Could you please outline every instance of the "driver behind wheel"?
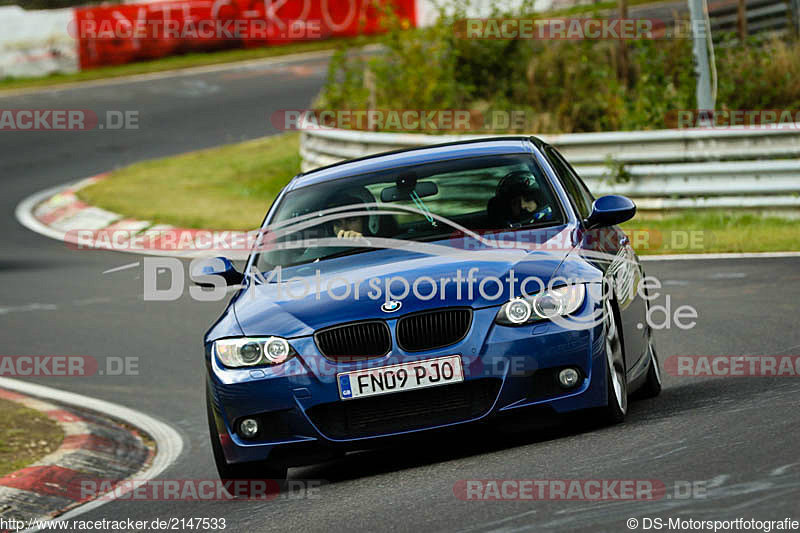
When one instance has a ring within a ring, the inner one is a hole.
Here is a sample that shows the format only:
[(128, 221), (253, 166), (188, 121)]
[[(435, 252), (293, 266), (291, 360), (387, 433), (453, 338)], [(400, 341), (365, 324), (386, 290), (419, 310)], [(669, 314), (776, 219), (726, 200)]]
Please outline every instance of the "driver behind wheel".
[[(330, 223), (331, 232), (336, 237), (340, 239), (356, 239), (361, 238), (368, 232), (367, 223), (369, 217), (367, 216), (346, 216), (338, 218)], [(357, 205), (365, 203), (363, 199), (348, 193), (335, 196), (326, 202), (324, 209), (330, 209), (338, 207), (353, 206), (351, 210), (358, 210)], [(342, 212), (347, 214), (347, 211)]]
[(552, 216), (552, 208), (548, 206), (545, 198), (534, 177), (528, 171), (512, 171), (499, 181), (494, 198), (490, 199), (487, 209), (492, 222), (501, 227), (510, 227), (544, 221)]

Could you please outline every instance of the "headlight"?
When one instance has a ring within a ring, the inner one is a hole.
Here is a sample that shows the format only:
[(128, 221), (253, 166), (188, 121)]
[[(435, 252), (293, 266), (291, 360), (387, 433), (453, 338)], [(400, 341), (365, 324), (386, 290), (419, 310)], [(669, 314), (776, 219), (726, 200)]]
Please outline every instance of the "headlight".
[(543, 291), (526, 298), (520, 297), (513, 299), (503, 305), (499, 311), (495, 319), (498, 324), (513, 326), (521, 325), (541, 320), (547, 320), (559, 316), (572, 314), (579, 309), (585, 298), (585, 284), (575, 284)]
[(214, 348), (216, 353), (223, 365), (234, 368), (239, 367), (246, 367), (262, 365), (275, 365), (283, 363), (295, 354), (288, 342), (284, 339), (279, 337), (269, 337), (267, 338), (245, 338), (223, 339), (214, 342)]

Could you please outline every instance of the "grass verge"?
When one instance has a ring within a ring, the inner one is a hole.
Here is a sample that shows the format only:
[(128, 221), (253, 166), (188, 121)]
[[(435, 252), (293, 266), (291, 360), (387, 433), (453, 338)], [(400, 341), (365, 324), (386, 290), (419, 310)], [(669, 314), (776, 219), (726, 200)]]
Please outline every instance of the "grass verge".
[(62, 430), (56, 423), (45, 415), (15, 402), (0, 399), (0, 477), (23, 468), (57, 449), (64, 437)]
[[(182, 155), (139, 163), (112, 173), (110, 177), (80, 191), (79, 196), (88, 203), (135, 218), (184, 227), (216, 229), (252, 229), (259, 226), (267, 209), (280, 189), (300, 168), (298, 134), (284, 134)], [(662, 216), (642, 214), (622, 226), (631, 236), (634, 246), (640, 254), (689, 253), (760, 252), (800, 250), (800, 220), (738, 212), (714, 210), (701, 212), (681, 211)]]
[(341, 46), (351, 46), (368, 44), (377, 40), (373, 35), (354, 38), (340, 38), (321, 41), (312, 41), (249, 49), (236, 49), (211, 52), (184, 54), (122, 65), (104, 67), (68, 74), (56, 74), (39, 78), (10, 78), (0, 79), (0, 92), (31, 88), (39, 88), (57, 85), (152, 73), (233, 62), (266, 58), (306, 52), (334, 49)]
[(800, 219), (777, 216), (765, 216), (757, 213), (710, 210), (701, 212), (683, 211), (657, 218), (650, 215), (641, 215), (621, 226), (631, 238), (634, 247), (639, 255), (664, 254), (713, 253), (775, 252), (782, 251), (800, 251)]
[(258, 228), (268, 208), (276, 195), (289, 179), (300, 171), (299, 134), (281, 134), (243, 143), (224, 146), (136, 164), (113, 172), (109, 178), (79, 191), (79, 197), (87, 203), (135, 218), (183, 227), (248, 230)]

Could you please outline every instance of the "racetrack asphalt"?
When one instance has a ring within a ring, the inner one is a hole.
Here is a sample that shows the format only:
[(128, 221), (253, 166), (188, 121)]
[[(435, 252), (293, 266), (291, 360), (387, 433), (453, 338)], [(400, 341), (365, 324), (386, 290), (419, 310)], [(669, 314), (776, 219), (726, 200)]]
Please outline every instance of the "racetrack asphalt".
[[(326, 480), (313, 499), (283, 499), (272, 502), (185, 502), (113, 501), (82, 516), (86, 519), (225, 517), (229, 531), (413, 530), (418, 531), (626, 531), (626, 519), (646, 517), (712, 519), (800, 517), (800, 460), (798, 456), (800, 378), (680, 378), (664, 374), (665, 388), (660, 398), (633, 403), (626, 423), (610, 428), (584, 424), (559, 430), (508, 434), (467, 432), (443, 439), (351, 455), (341, 460), (290, 471), (290, 478)], [(77, 251), (21, 227), (13, 217), (16, 203), (36, 191), (133, 162), (274, 133), (268, 117), (274, 110), (306, 108), (325, 78), (325, 60), (315, 59), (224, 69), (217, 72), (0, 98), (1, 108), (135, 110), (140, 113), (139, 130), (72, 132), (0, 132), (0, 343), (3, 355), (90, 355), (96, 357), (139, 357), (139, 375), (32, 379), (42, 384), (122, 404), (162, 419), (185, 436), (184, 455), (160, 477), (167, 479), (215, 479), (205, 420), (202, 335), (225, 304), (196, 302), (186, 296), (175, 302), (144, 302), (141, 267), (105, 274), (106, 270), (139, 260), (133, 255), (102, 251)], [(655, 333), (661, 361), (672, 355), (795, 355), (800, 353), (800, 258), (647, 262), (646, 271), (664, 283), (660, 304), (691, 305), (698, 310), (697, 326), (686, 331), (673, 327)], [(465, 502), (454, 497), (453, 485), (461, 479), (654, 479), (670, 487), (677, 482), (700, 482), (706, 498), (664, 499), (654, 502)]]

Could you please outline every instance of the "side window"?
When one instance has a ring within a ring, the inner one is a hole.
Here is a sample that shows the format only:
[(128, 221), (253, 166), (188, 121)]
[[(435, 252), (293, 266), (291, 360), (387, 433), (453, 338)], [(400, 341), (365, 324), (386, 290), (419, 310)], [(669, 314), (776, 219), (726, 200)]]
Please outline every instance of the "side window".
[(576, 209), (582, 218), (586, 218), (590, 213), (594, 198), (577, 174), (558, 151), (549, 146), (547, 151), (550, 159), (560, 179), (562, 184), (571, 198)]

